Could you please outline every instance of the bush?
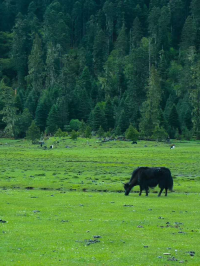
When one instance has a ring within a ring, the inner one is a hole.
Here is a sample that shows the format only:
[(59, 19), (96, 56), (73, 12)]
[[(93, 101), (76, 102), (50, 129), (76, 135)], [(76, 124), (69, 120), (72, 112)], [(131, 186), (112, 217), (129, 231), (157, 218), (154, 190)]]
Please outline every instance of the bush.
[(91, 138), (92, 134), (92, 131), (90, 126), (87, 126), (85, 131), (84, 136), (87, 138)]
[(167, 140), (165, 139), (167, 139), (168, 135), (164, 128), (162, 126), (161, 128), (158, 126), (157, 126), (154, 131), (152, 136), (152, 140), (153, 139), (157, 141)]
[(82, 124), (82, 122), (77, 119), (71, 119), (70, 124), (69, 123), (71, 130), (73, 130), (78, 131), (80, 128)]
[(63, 132), (60, 128), (56, 131), (55, 136), (56, 137), (64, 137), (68, 136), (68, 133), (67, 132)]
[(73, 140), (77, 140), (78, 136), (78, 133), (74, 130), (72, 130), (71, 135), (71, 139)]
[(137, 141), (139, 136), (139, 133), (131, 124), (127, 130), (126, 129), (125, 136), (126, 138), (132, 140), (133, 141)]
[(37, 127), (34, 120), (33, 120), (30, 127), (28, 129), (26, 135), (27, 139), (32, 140), (32, 144), (33, 143), (38, 139), (40, 138), (40, 131), (39, 127)]
[(104, 136), (104, 131), (102, 127), (103, 126), (100, 126), (97, 132), (98, 137), (100, 137), (100, 138)]

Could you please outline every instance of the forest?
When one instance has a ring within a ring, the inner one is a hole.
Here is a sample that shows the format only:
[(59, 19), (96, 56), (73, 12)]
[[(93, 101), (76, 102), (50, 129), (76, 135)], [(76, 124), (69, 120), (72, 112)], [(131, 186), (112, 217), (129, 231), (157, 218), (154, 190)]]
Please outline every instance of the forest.
[(35, 125), (43, 134), (55, 134), (58, 130), (63, 131), (90, 129), (95, 132), (100, 130), (109, 134), (123, 135), (131, 125), (138, 133), (140, 138), (147, 139), (158, 137), (165, 138), (200, 139), (200, 0), (66, 0), (0, 0), (0, 137), (24, 138), (31, 126)]

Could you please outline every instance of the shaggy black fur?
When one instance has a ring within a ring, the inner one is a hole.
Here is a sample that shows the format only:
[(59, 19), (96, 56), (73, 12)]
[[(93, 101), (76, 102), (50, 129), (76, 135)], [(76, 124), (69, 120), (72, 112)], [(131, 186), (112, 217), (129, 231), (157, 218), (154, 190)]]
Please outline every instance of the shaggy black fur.
[(144, 190), (146, 191), (146, 196), (148, 196), (148, 194), (149, 188), (153, 188), (159, 185), (160, 189), (158, 196), (160, 196), (163, 190), (165, 189), (165, 196), (167, 196), (167, 189), (172, 190), (173, 186), (173, 181), (170, 170), (168, 168), (162, 167), (153, 168), (145, 167), (140, 167), (133, 171), (132, 176), (129, 182), (124, 185), (125, 193), (125, 195), (128, 195), (133, 187), (137, 185), (141, 186), (140, 187), (140, 191), (139, 195), (141, 195), (143, 189)]

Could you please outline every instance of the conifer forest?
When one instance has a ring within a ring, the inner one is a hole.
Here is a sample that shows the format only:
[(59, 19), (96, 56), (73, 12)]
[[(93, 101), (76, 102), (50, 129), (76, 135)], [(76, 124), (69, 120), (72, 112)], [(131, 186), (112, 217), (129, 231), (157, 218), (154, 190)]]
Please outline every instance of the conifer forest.
[(72, 130), (81, 130), (101, 131), (116, 135), (123, 135), (131, 125), (134, 129), (138, 131), (141, 138), (151, 139), (156, 137), (165, 138), (200, 139), (200, 0), (41, 0), (0, 0), (0, 137), (25, 138), (29, 128), (34, 126), (46, 134), (54, 134), (59, 130), (68, 132)]

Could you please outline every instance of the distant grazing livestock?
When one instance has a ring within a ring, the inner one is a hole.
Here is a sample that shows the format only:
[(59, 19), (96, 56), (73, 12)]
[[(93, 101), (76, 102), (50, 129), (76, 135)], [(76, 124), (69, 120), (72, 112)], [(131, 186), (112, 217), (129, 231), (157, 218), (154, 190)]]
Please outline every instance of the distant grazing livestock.
[(53, 149), (53, 145), (52, 146), (51, 144), (50, 149)]
[(125, 184), (124, 183), (125, 195), (129, 195), (129, 194), (131, 190), (134, 186), (139, 185), (140, 187), (140, 191), (139, 195), (140, 197), (142, 193), (142, 189), (146, 191), (146, 196), (148, 196), (149, 188), (153, 188), (159, 185), (160, 189), (158, 196), (160, 196), (163, 190), (165, 189), (165, 196), (167, 196), (167, 189), (172, 190), (173, 186), (173, 181), (170, 170), (168, 168), (162, 167), (158, 168), (140, 167), (133, 171), (132, 176), (129, 182)]
[(173, 143), (170, 147), (170, 149), (174, 149), (175, 147), (175, 145)]

